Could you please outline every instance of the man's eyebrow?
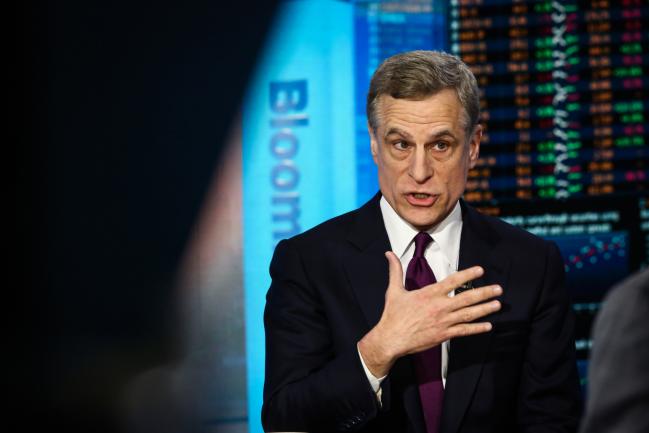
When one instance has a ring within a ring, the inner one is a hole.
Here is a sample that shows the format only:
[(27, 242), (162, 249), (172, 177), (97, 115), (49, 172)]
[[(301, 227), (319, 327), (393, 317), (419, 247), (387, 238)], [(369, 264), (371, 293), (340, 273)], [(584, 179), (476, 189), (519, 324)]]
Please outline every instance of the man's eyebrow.
[(412, 139), (412, 136), (407, 132), (401, 129), (396, 127), (393, 127), (386, 131), (385, 135), (384, 133), (384, 138), (389, 136), (395, 134), (399, 135), (408, 139)]
[(430, 135), (433, 138), (450, 137), (453, 139), (457, 141), (457, 139), (455, 135), (451, 130), (445, 129), (443, 130)]

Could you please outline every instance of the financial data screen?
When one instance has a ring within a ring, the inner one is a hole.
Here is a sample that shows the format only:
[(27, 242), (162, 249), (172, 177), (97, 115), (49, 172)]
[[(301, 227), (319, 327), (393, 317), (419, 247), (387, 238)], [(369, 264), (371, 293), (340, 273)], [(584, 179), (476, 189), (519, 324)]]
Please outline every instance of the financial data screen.
[(649, 256), (649, 205), (647, 199), (649, 124), (646, 112), (649, 107), (649, 4), (646, 0), (536, 1), (459, 0), (450, 2), (448, 11), (449, 49), (471, 66), (482, 91), (482, 123), (485, 129), (480, 162), (470, 173), (465, 198), (486, 213), (497, 215), (511, 223), (557, 243), (563, 254), (567, 280), (578, 321), (576, 344), (583, 371), (591, 342), (589, 338), (593, 319), (607, 290), (634, 270), (647, 265)]

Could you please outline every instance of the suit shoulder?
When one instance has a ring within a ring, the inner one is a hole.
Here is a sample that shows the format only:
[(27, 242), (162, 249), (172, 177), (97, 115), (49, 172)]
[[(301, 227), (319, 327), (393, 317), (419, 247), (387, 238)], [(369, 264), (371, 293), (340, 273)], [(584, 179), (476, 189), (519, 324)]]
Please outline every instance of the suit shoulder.
[(345, 239), (360, 209), (356, 209), (349, 212), (333, 217), (303, 232), (288, 239), (292, 244), (299, 245), (309, 245), (329, 240)]
[(604, 303), (607, 310), (613, 311), (615, 316), (619, 313), (628, 312), (630, 307), (636, 307), (643, 306), (644, 309), (643, 314), (649, 313), (649, 267), (638, 271), (617, 284), (612, 288), (604, 299)]

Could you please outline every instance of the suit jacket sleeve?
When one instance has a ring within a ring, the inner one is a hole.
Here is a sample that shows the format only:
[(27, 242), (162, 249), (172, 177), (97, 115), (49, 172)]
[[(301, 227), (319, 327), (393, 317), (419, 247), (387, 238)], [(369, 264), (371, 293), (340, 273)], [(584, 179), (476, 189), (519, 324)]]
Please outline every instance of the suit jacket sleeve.
[(310, 272), (305, 268), (303, 254), (291, 239), (278, 243), (270, 268), (272, 281), (267, 297), (264, 317), (266, 337), (266, 373), (262, 414), (262, 423), (266, 431), (353, 431), (361, 427), (378, 413), (378, 402), (365, 374), (355, 344), (351, 344), (347, 347), (335, 347), (331, 334), (331, 326), (316, 285), (309, 282)]
[(545, 270), (530, 324), (529, 337), (522, 370), (519, 397), (518, 417), (521, 431), (530, 433), (551, 432), (574, 432), (577, 428), (581, 407), (581, 402), (576, 365), (574, 342), (574, 317), (564, 284), (564, 266), (558, 249), (554, 243), (549, 243), (546, 252)]

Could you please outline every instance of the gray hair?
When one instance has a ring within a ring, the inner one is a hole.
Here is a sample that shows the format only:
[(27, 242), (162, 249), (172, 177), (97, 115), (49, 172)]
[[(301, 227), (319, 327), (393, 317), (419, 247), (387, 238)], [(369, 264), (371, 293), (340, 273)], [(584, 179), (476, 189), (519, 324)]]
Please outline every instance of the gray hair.
[(417, 50), (398, 54), (384, 60), (372, 77), (367, 97), (366, 113), (371, 129), (376, 130), (378, 124), (377, 113), (378, 101), (382, 95), (388, 95), (394, 98), (403, 99), (419, 100), (424, 99), (448, 88), (455, 90), (459, 100), (465, 111), (468, 121), (466, 125), (467, 135), (471, 134), (474, 126), (478, 124), (480, 113), (479, 91), (475, 77), (467, 65), (455, 56), (444, 52), (434, 51)]

